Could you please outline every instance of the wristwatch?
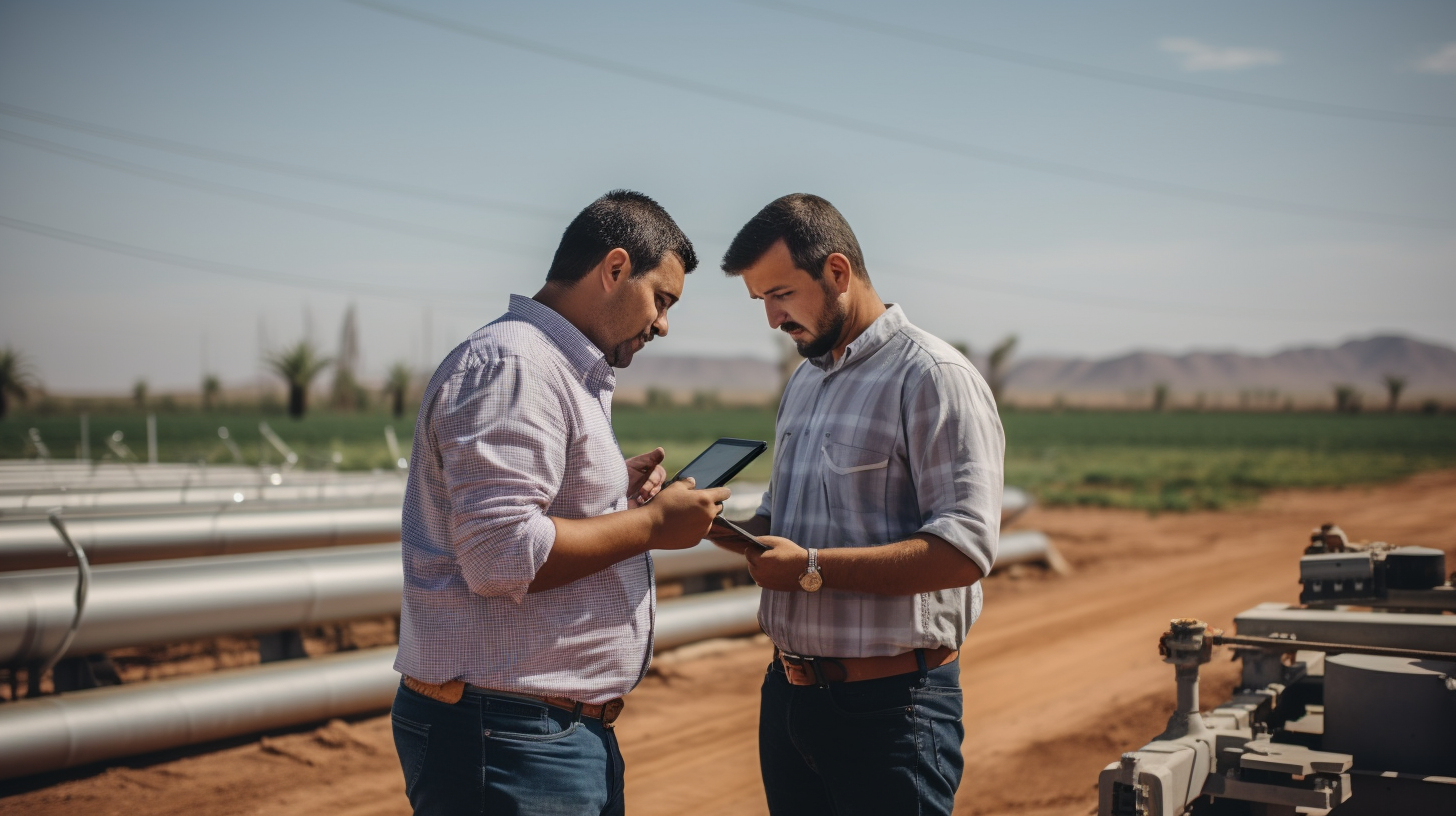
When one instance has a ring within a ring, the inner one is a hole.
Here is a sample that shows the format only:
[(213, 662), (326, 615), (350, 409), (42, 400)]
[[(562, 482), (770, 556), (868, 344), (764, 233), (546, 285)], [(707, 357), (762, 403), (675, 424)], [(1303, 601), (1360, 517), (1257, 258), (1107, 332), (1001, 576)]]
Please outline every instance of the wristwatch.
[(823, 581), (817, 563), (817, 549), (808, 547), (808, 561), (806, 570), (800, 575), (798, 580), (802, 589), (807, 592), (816, 592), (822, 587)]

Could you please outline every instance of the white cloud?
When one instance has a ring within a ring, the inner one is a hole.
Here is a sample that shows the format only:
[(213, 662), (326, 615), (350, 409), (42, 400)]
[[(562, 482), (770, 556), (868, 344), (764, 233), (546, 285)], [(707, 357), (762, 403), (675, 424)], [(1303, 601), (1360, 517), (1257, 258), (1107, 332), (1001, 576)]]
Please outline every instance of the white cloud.
[(1449, 43), (1439, 50), (1417, 62), (1415, 68), (1422, 73), (1448, 74), (1456, 73), (1456, 43)]
[(1264, 64), (1280, 64), (1283, 59), (1279, 52), (1269, 49), (1231, 46), (1227, 47), (1213, 46), (1191, 38), (1169, 37), (1159, 41), (1159, 47), (1162, 51), (1182, 55), (1182, 68), (1187, 71), (1228, 70), (1238, 70)]

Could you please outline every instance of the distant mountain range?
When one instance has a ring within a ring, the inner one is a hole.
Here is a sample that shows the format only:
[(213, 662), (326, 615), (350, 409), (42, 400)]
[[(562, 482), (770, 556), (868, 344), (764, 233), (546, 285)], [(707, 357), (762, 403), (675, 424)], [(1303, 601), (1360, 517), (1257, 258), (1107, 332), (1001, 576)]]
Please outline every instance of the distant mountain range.
[(1236, 393), (1251, 390), (1277, 391), (1284, 395), (1315, 394), (1328, 395), (1335, 384), (1346, 384), (1368, 391), (1384, 393), (1386, 374), (1406, 378), (1406, 396), (1456, 394), (1456, 349), (1392, 335), (1349, 341), (1334, 348), (1307, 347), (1291, 349), (1264, 356), (1229, 353), (1196, 352), (1177, 356), (1141, 351), (1104, 359), (1036, 357), (1014, 362), (1007, 374), (1007, 392), (1016, 395), (1101, 392), (1108, 393), (1150, 388), (1162, 382), (1175, 392)]
[[(1277, 392), (1283, 396), (1328, 396), (1336, 384), (1349, 384), (1374, 396), (1385, 392), (1384, 376), (1392, 375), (1406, 378), (1405, 395), (1409, 398), (1456, 395), (1456, 349), (1396, 335), (1385, 335), (1345, 342), (1335, 348), (1303, 347), (1261, 356), (1226, 352), (1198, 352), (1176, 355), (1140, 351), (1102, 359), (1044, 356), (1014, 360), (1006, 376), (1006, 390), (1012, 399), (1096, 394), (1119, 395), (1151, 389), (1162, 382), (1176, 394), (1200, 393), (1234, 395), (1250, 391)], [(764, 397), (776, 393), (780, 382), (776, 363), (751, 357), (724, 358), (676, 356), (641, 356), (628, 368), (618, 372), (619, 386), (626, 398), (638, 398), (648, 388), (664, 388), (681, 397), (699, 391), (717, 391), (726, 397)], [(975, 360), (984, 372), (984, 360)]]

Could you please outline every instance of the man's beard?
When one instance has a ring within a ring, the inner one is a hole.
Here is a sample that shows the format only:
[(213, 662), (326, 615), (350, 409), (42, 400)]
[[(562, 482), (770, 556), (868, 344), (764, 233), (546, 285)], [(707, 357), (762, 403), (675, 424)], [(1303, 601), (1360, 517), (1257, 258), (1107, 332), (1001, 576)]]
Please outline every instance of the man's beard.
[(633, 348), (634, 344), (640, 340), (644, 346), (654, 338), (656, 332), (650, 327), (646, 332), (616, 345), (605, 355), (607, 363), (614, 368), (625, 368), (629, 366), (637, 350)]
[[(815, 330), (813, 339), (806, 342), (795, 342), (796, 351), (803, 357), (809, 359), (822, 356), (832, 351), (842, 334), (847, 321), (847, 309), (830, 294), (826, 292), (826, 305), (829, 309)], [(794, 323), (786, 323), (779, 328), (786, 331), (804, 327)]]

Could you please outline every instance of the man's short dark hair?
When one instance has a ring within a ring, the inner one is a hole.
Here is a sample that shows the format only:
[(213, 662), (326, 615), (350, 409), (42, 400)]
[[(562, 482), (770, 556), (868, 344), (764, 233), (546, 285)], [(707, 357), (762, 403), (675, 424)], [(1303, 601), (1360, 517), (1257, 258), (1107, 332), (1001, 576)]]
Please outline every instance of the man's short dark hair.
[(574, 284), (600, 263), (612, 249), (621, 248), (627, 252), (632, 266), (631, 278), (638, 277), (658, 267), (667, 253), (674, 253), (681, 262), (685, 273), (693, 272), (698, 261), (692, 244), (664, 208), (648, 196), (630, 190), (612, 190), (583, 209), (565, 229), (547, 275), (547, 282)]
[(796, 267), (805, 271), (815, 280), (822, 279), (824, 263), (835, 252), (845, 255), (854, 273), (867, 282), (869, 277), (857, 239), (844, 217), (829, 201), (818, 196), (803, 193), (786, 195), (765, 206), (739, 231), (724, 255), (721, 268), (729, 275), (737, 276), (760, 260), (769, 249), (780, 240), (784, 241)]

